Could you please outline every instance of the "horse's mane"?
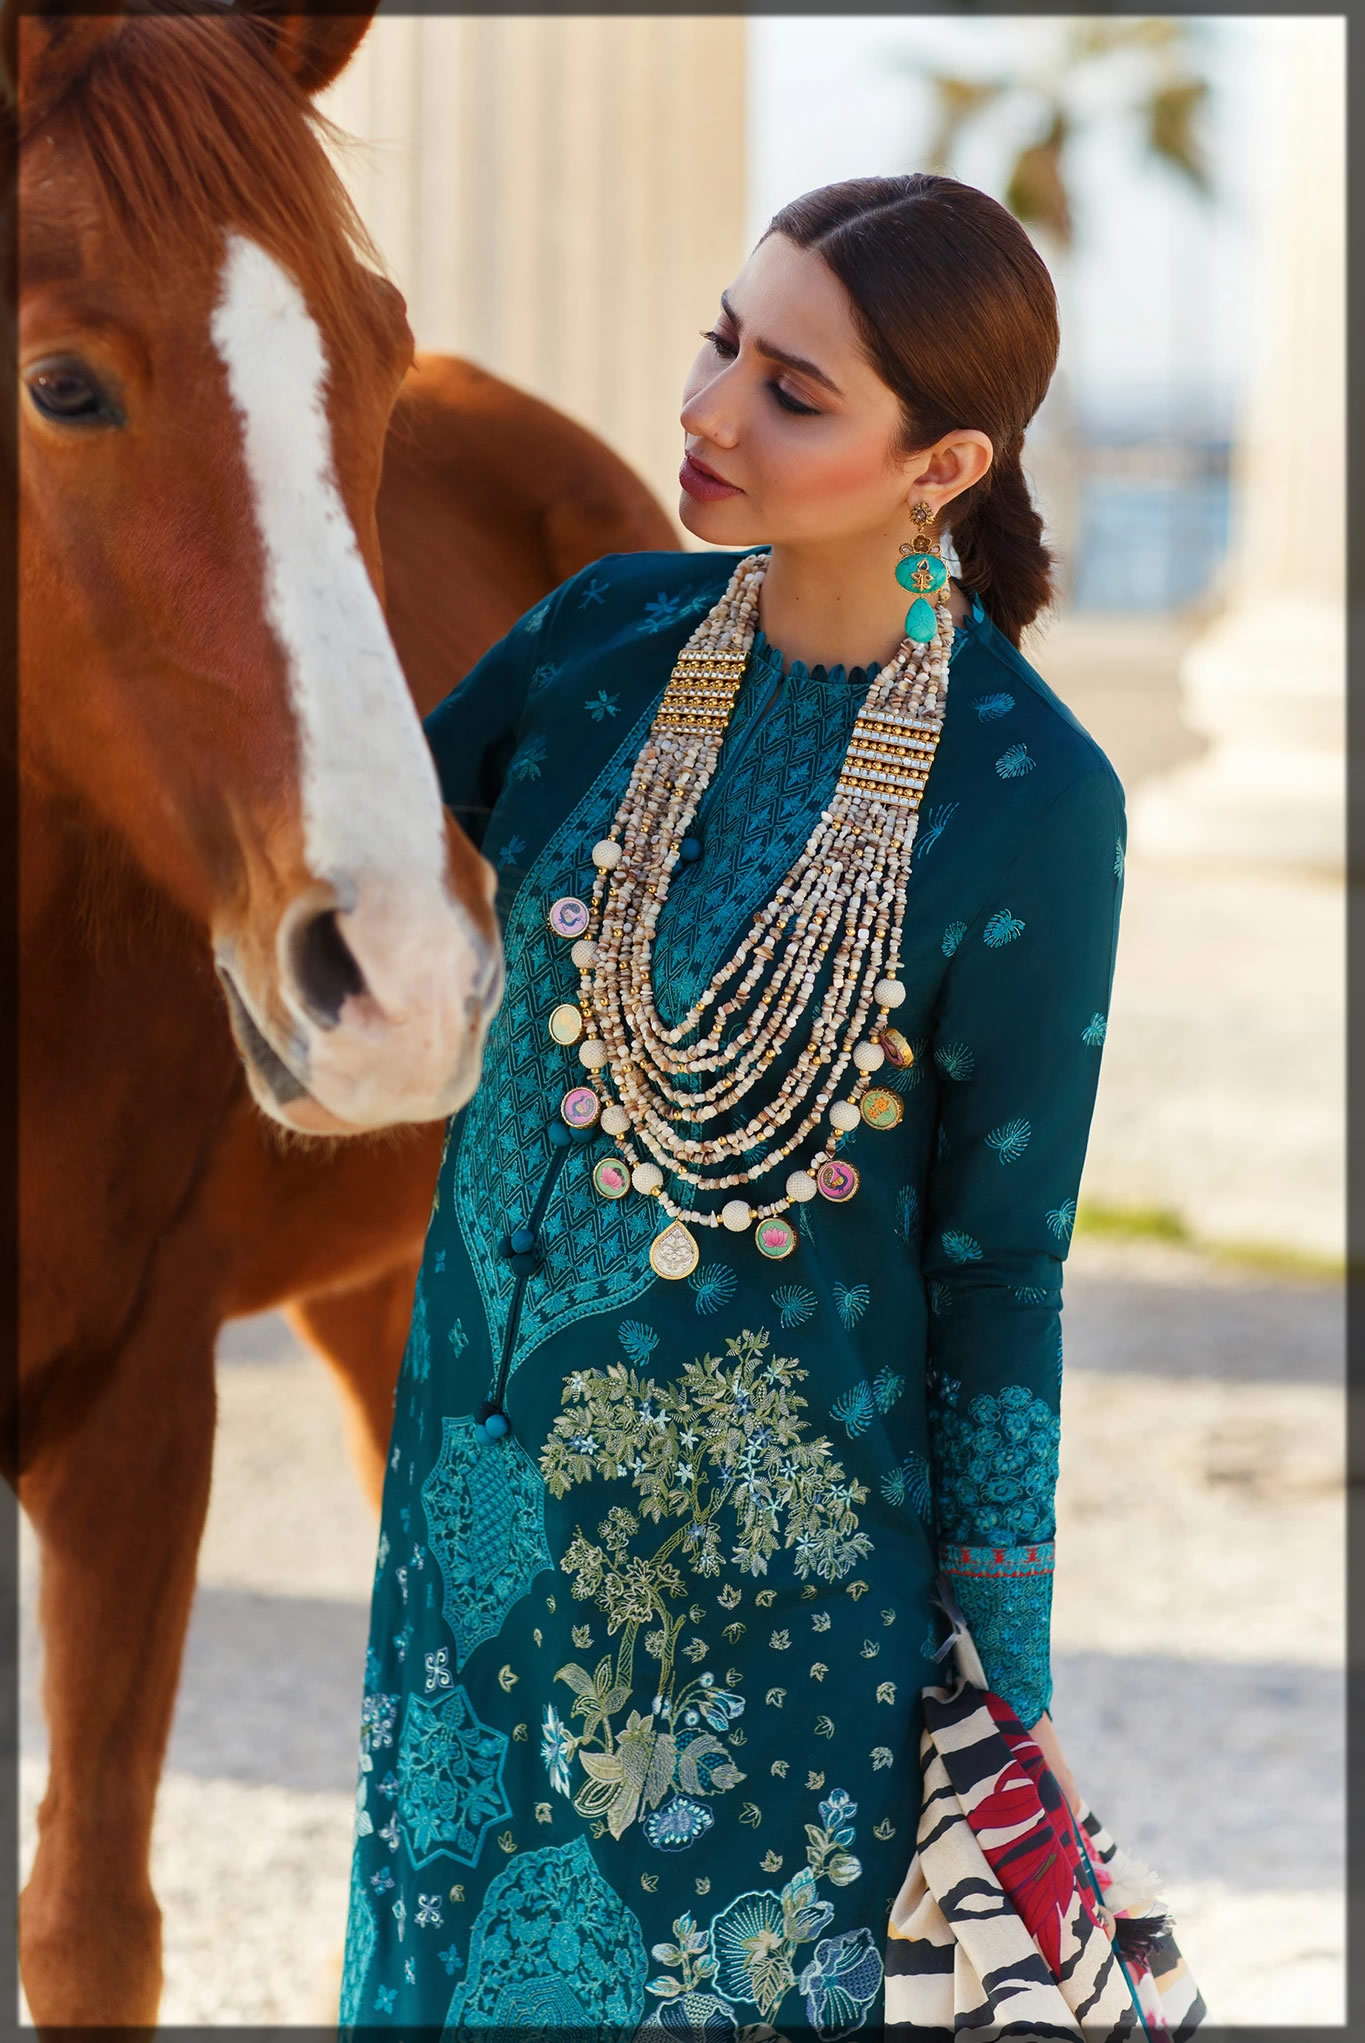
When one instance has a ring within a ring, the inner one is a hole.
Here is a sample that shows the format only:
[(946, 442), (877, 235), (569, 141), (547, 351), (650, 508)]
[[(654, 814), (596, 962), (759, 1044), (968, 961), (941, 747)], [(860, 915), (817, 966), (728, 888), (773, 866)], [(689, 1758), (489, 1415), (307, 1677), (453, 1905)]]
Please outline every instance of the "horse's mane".
[(365, 345), (368, 294), (355, 291), (353, 259), (382, 271), (380, 258), (322, 144), (346, 140), (274, 60), (263, 28), (247, 13), (204, 9), (203, 0), (152, 0), (144, 13), (134, 0), (117, 32), (101, 42), (54, 110), (83, 149), (133, 261), (149, 269), (216, 259), (223, 227), (239, 227), (299, 274), (343, 344)]

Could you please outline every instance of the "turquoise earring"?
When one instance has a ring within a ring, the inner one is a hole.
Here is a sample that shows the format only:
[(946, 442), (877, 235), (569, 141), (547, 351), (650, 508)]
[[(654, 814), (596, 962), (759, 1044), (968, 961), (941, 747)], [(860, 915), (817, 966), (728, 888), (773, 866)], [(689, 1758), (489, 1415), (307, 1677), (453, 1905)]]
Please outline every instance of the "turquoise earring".
[[(934, 639), (937, 629), (936, 604), (948, 578), (946, 565), (938, 554), (932, 535), (926, 528), (916, 532), (914, 543), (901, 543), (901, 558), (895, 570), (896, 580), (902, 588), (915, 592), (915, 598), (906, 614), (905, 627), (907, 637), (916, 643), (927, 644)], [(923, 529), (931, 524), (935, 514), (929, 505), (922, 501), (911, 506), (911, 517)]]

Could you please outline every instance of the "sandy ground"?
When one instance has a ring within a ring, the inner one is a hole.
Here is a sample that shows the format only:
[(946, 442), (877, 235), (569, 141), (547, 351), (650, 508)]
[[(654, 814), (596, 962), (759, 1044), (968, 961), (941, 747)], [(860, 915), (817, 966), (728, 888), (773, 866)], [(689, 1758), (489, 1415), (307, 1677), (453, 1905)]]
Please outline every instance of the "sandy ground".
[[(1162, 1872), (1185, 1951), (1217, 2023), (1344, 2021), (1342, 1307), (1339, 1286), (1253, 1279), (1185, 1252), (1077, 1239), (1068, 1265), (1058, 1573), (1054, 1622), (1055, 1722), (1078, 1779), (1114, 1833)], [(357, 1723), (374, 1531), (349, 1469), (331, 1385), (277, 1319), (230, 1328), (220, 1366), (221, 1428), (199, 1591), (155, 1840), (153, 1873), (166, 1916), (166, 2024), (300, 2023), (330, 2019), (344, 1918)], [(24, 1631), (23, 1846), (26, 1866), (44, 1772), (37, 1643), (28, 1617)], [(25, 1550), (28, 1608), (34, 1558)]]

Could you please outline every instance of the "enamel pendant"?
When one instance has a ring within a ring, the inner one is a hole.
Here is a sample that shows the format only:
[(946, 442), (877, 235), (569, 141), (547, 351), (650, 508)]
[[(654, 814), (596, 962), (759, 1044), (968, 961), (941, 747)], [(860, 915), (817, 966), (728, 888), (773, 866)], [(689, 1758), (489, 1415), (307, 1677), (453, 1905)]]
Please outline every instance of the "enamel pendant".
[(887, 1062), (897, 1069), (908, 1069), (914, 1064), (914, 1052), (908, 1040), (900, 1030), (887, 1025), (878, 1032), (876, 1039), (883, 1050)]
[(700, 1259), (698, 1242), (681, 1220), (674, 1220), (651, 1244), (649, 1255), (651, 1265), (657, 1275), (670, 1280), (678, 1280), (688, 1277), (698, 1265)]
[(775, 1216), (759, 1222), (755, 1230), (755, 1241), (760, 1253), (770, 1259), (782, 1259), (791, 1253), (796, 1245), (796, 1232), (784, 1219)]
[(903, 1117), (903, 1105), (898, 1095), (886, 1088), (873, 1088), (866, 1093), (861, 1103), (861, 1111), (864, 1122), (874, 1129), (888, 1130), (897, 1126)]
[(828, 1200), (835, 1203), (845, 1202), (856, 1194), (860, 1183), (860, 1175), (856, 1167), (846, 1162), (835, 1159), (831, 1159), (822, 1165), (816, 1175), (816, 1182), (819, 1193)]
[(548, 1019), (548, 1030), (553, 1040), (562, 1046), (568, 1047), (577, 1042), (583, 1032), (582, 1015), (577, 1005), (570, 1003), (562, 1003), (553, 1009)]
[(571, 1089), (562, 1099), (560, 1109), (561, 1117), (570, 1128), (582, 1129), (594, 1126), (600, 1113), (600, 1101), (596, 1092), (589, 1085)]
[(600, 1160), (593, 1169), (592, 1178), (595, 1189), (602, 1198), (614, 1201), (624, 1197), (631, 1188), (630, 1174), (624, 1163), (613, 1157)]
[(548, 910), (547, 921), (550, 928), (558, 935), (566, 939), (576, 939), (582, 937), (589, 923), (588, 905), (579, 897), (567, 896), (556, 900)]

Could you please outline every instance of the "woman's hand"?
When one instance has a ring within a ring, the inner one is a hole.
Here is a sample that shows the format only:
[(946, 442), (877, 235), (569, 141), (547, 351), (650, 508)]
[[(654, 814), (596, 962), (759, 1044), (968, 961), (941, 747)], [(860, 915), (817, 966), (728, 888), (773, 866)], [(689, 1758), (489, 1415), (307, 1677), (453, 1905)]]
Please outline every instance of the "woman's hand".
[[(1066, 1798), (1074, 1814), (1079, 1818), (1081, 1797), (1070, 1768), (1062, 1752), (1050, 1715), (1045, 1711), (1036, 1724), (1029, 1728), (1029, 1733), (1042, 1752), (1044, 1759)], [(1096, 1903), (1096, 1911), (1111, 1941), (1115, 1933), (1115, 1921), (1110, 1911)]]

